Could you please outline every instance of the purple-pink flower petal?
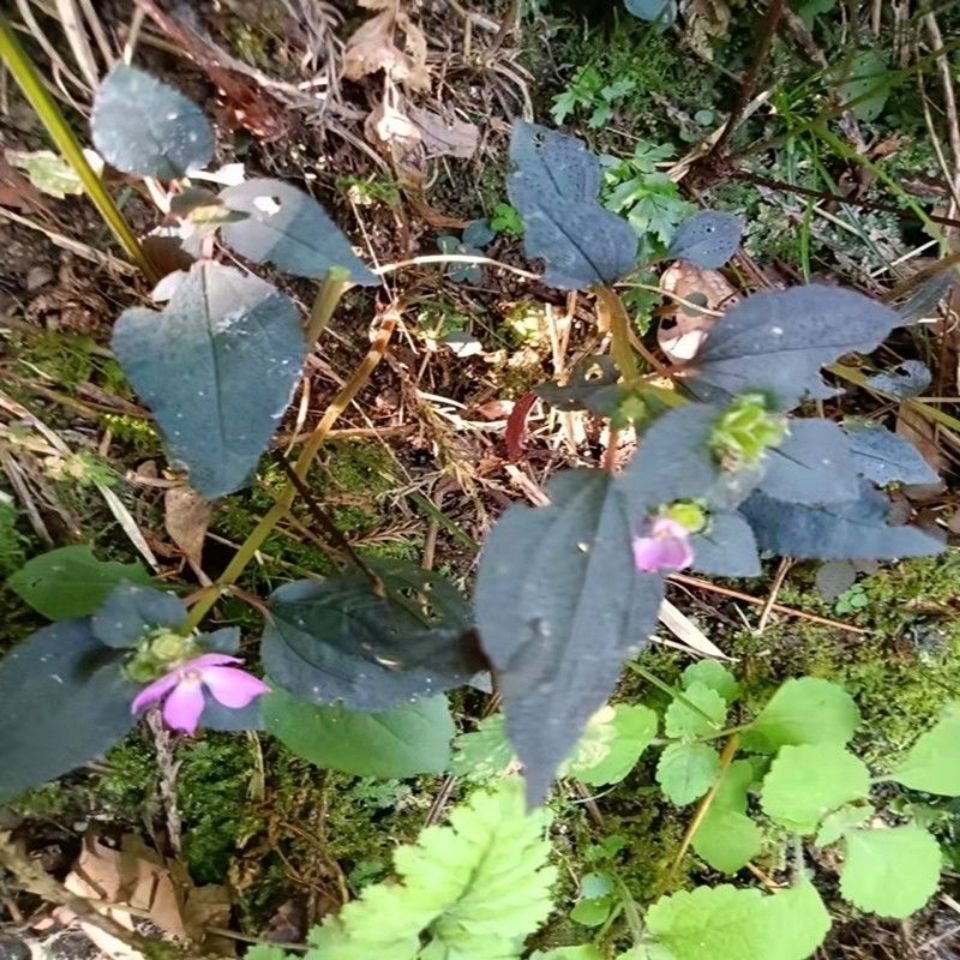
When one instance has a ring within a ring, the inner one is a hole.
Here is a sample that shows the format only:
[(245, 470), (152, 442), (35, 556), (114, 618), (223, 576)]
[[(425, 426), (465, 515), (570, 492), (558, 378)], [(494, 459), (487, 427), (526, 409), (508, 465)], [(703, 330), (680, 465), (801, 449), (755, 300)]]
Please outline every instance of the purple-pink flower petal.
[(231, 655), (220, 653), (213, 652), (202, 654), (182, 664), (179, 669), (183, 670), (200, 669), (210, 667), (222, 666), (228, 664), (239, 664), (244, 662), (243, 659)]
[(239, 709), (247, 706), (257, 697), (268, 692), (270, 688), (262, 680), (243, 670), (222, 666), (204, 668), (201, 674), (203, 682), (208, 688), (213, 697), (225, 707)]
[(648, 573), (663, 570), (678, 570), (690, 565), (694, 559), (694, 553), (690, 540), (690, 531), (678, 522), (666, 517), (659, 517), (652, 520), (649, 527), (649, 535), (635, 538), (633, 542), (633, 552), (636, 567), (639, 572)]
[(196, 731), (205, 703), (200, 676), (183, 677), (165, 700), (162, 713), (164, 721), (170, 729), (177, 730), (193, 735)]
[(149, 684), (135, 697), (131, 705), (131, 712), (135, 713), (158, 702), (181, 681), (179, 671), (174, 670)]

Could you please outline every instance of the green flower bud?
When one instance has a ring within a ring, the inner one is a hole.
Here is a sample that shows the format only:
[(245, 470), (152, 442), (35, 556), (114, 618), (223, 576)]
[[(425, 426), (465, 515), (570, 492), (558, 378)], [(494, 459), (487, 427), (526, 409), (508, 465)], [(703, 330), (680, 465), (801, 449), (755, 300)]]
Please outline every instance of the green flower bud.
[(788, 424), (785, 415), (766, 411), (766, 398), (760, 393), (738, 396), (718, 418), (714, 426), (710, 443), (711, 449), (723, 468), (735, 469), (741, 466), (753, 465), (760, 461), (768, 448), (778, 446), (788, 433)]
[(693, 533), (701, 531), (706, 526), (707, 518), (705, 510), (694, 501), (684, 500), (678, 500), (668, 505), (661, 511), (662, 515), (680, 524)]
[(171, 631), (157, 632), (153, 637), (148, 639), (148, 648), (153, 657), (165, 663), (172, 663), (187, 659), (194, 651), (194, 645), (191, 638)]

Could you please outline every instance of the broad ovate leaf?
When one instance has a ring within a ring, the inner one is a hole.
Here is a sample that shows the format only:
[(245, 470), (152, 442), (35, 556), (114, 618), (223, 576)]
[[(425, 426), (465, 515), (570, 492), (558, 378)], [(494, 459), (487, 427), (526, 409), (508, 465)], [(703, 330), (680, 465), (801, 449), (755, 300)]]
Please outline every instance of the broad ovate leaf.
[(601, 178), (600, 162), (580, 139), (518, 120), (514, 125), (509, 156), (515, 168), (507, 180), (508, 198), (524, 220), (524, 248), (528, 259), (543, 259), (547, 265), (543, 280), (547, 285), (569, 290), (612, 283), (634, 267), (637, 250), (637, 237), (626, 221), (602, 207), (598, 200)]
[(819, 504), (856, 499), (859, 495), (860, 487), (856, 466), (845, 433), (833, 422), (823, 419), (797, 419), (791, 421), (789, 434), (779, 446), (766, 453), (767, 470), (758, 488), (767, 496), (783, 501), (806, 504)]
[(150, 574), (137, 562), (127, 564), (97, 559), (89, 545), (83, 544), (59, 548), (34, 557), (8, 579), (6, 585), (37, 611), (50, 620), (62, 620), (90, 616), (101, 606), (114, 588), (125, 582), (143, 585), (150, 582)]
[(908, 440), (879, 425), (846, 424), (849, 446), (857, 471), (866, 478), (881, 486), (896, 482), (908, 484), (932, 485), (938, 482), (939, 476), (918, 451)]
[(618, 783), (626, 777), (637, 763), (640, 757), (657, 735), (658, 717), (654, 711), (642, 705), (618, 704), (614, 707), (613, 732), (605, 757), (590, 765), (582, 765), (571, 773), (585, 783), (594, 786)]
[(844, 898), (859, 908), (886, 917), (903, 919), (920, 910), (935, 893), (939, 885), (942, 857), (939, 845), (931, 834), (914, 823), (887, 829), (855, 830), (846, 837), (845, 858), (840, 880), (840, 891)]
[(714, 690), (729, 704), (733, 703), (738, 697), (740, 692), (740, 684), (729, 670), (715, 660), (709, 659), (704, 659), (691, 664), (685, 668), (681, 676), (684, 689), (689, 689), (693, 684), (700, 683)]
[(748, 791), (755, 778), (754, 767), (750, 760), (742, 759), (733, 762), (722, 774), (715, 795), (692, 840), (693, 849), (713, 868), (731, 874), (741, 869), (762, 851), (763, 835), (757, 824), (746, 815)]
[(753, 723), (745, 739), (751, 748), (774, 752), (783, 746), (809, 744), (832, 744), (842, 746), (851, 740), (860, 722), (860, 712), (852, 697), (839, 685), (813, 676), (787, 680), (781, 685)]
[(673, 239), (667, 253), (667, 259), (684, 260), (701, 269), (716, 269), (723, 266), (733, 256), (740, 244), (743, 231), (743, 224), (739, 217), (729, 213), (714, 211), (701, 211), (683, 223)]
[(442, 773), (447, 767), (455, 728), (445, 696), (427, 698), (390, 710), (373, 713), (351, 710), (341, 704), (322, 706), (299, 699), (280, 689), (262, 697), (261, 707), (265, 728), (293, 752), (318, 766), (355, 775), (387, 779)]
[(774, 554), (803, 559), (891, 559), (938, 554), (945, 548), (943, 542), (933, 535), (912, 526), (892, 526), (886, 522), (890, 506), (887, 497), (862, 480), (859, 499), (833, 503), (808, 505), (784, 502), (756, 490), (740, 508), (753, 528), (759, 547)]
[(160, 628), (176, 629), (187, 617), (187, 609), (181, 600), (173, 594), (152, 588), (124, 582), (114, 589), (93, 615), (91, 621), (91, 630), (96, 638), (109, 647), (122, 648), (135, 646), (147, 632)]
[(807, 285), (786, 290), (757, 293), (735, 304), (716, 322), (690, 370), (695, 392), (715, 395), (715, 391), (730, 395), (758, 392), (768, 394), (780, 410), (795, 408), (804, 395), (823, 399), (837, 393), (823, 382), (819, 368), (848, 352), (868, 352), (876, 348), (901, 321), (893, 310), (857, 292), (820, 285)]
[(870, 773), (863, 762), (841, 746), (829, 744), (811, 744), (782, 747), (762, 783), (761, 804), (765, 814), (792, 832), (803, 834), (815, 834), (823, 817), (845, 804), (867, 798), (870, 787)]
[(242, 255), (258, 262), (271, 262), (283, 270), (304, 277), (323, 279), (334, 267), (344, 271), (348, 279), (358, 284), (373, 285), (380, 282), (355, 254), (351, 245), (320, 204), (304, 192), (279, 180), (256, 179), (226, 188), (219, 197), (229, 209), (246, 214), (245, 218), (222, 226), (221, 234), (225, 242)]
[(228, 494), (246, 484), (289, 402), (305, 356), (305, 342), (295, 304), (264, 281), (208, 260), (185, 275), (162, 312), (133, 307), (122, 314), (114, 329), (112, 346), (132, 386), (153, 411), (168, 444), (170, 458), (188, 467), (192, 486), (210, 500)]
[(139, 689), (124, 677), (117, 652), (101, 644), (92, 634), (88, 620), (73, 619), (50, 625), (17, 644), (0, 663), (0, 785), (0, 804), (24, 790), (60, 776), (105, 752), (130, 730), (135, 720), (129, 705)]
[[(464, 684), (481, 668), (472, 639), (469, 608), (454, 588), (441, 577), (413, 565), (396, 562), (375, 564), (383, 589), (375, 588), (361, 572), (349, 570), (323, 581), (308, 580), (284, 584), (269, 599), (270, 617), (262, 639), (261, 657), (266, 673), (281, 687), (300, 698), (320, 705), (340, 702), (354, 710), (381, 711)], [(408, 596), (408, 592), (429, 600), (431, 608)]]
[(196, 105), (176, 90), (140, 70), (124, 64), (117, 64), (97, 89), (91, 119), (92, 136), (96, 148), (108, 163), (125, 173), (169, 179), (181, 177), (192, 167), (203, 168), (213, 156), (215, 138), (211, 123)]
[(954, 797), (960, 796), (960, 713), (951, 712), (937, 723), (932, 729), (922, 734), (890, 776), (891, 779), (911, 789), (939, 795)]
[(719, 757), (716, 751), (706, 743), (672, 743), (662, 751), (656, 770), (656, 780), (667, 798), (676, 805), (683, 806), (696, 800), (708, 791), (715, 782), (719, 772)]
[(661, 576), (638, 574), (634, 567), (630, 529), (623, 501), (612, 477), (604, 471), (580, 470), (558, 474), (550, 487), (551, 505), (535, 509), (514, 504), (493, 528), (482, 554), (475, 595), (476, 616), (483, 648), (498, 672), (509, 736), (525, 769), (530, 801), (535, 804), (545, 795), (558, 764), (568, 756), (588, 720), (612, 693), (622, 662), (646, 644), (662, 598), (663, 584)]
[(710, 686), (699, 680), (694, 680), (685, 688), (683, 696), (673, 699), (666, 711), (664, 728), (666, 736), (672, 739), (692, 739), (710, 735), (722, 729), (727, 710), (727, 703), (723, 696)]
[(735, 577), (756, 577), (762, 572), (754, 533), (748, 522), (740, 513), (733, 511), (715, 511), (710, 514), (706, 528), (692, 537), (694, 556), (693, 569), (697, 572), (716, 576)]

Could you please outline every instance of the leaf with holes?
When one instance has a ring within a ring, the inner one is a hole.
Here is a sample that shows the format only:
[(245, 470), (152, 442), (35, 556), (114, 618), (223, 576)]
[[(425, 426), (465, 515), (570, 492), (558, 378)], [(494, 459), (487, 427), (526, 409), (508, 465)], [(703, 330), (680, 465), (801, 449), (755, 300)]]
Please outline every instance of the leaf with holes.
[(96, 638), (109, 647), (122, 648), (135, 646), (148, 631), (160, 628), (176, 629), (187, 617), (187, 609), (181, 600), (173, 594), (152, 588), (125, 583), (114, 589), (91, 618), (91, 630)]
[(304, 359), (305, 343), (295, 304), (269, 284), (231, 268), (207, 260), (185, 275), (163, 312), (138, 307), (126, 310), (115, 325), (112, 346), (133, 388), (152, 409), (168, 443), (172, 460), (184, 463), (190, 472), (191, 484), (209, 500), (233, 492), (247, 482), (289, 402)]
[(229, 209), (247, 214), (246, 219), (222, 225), (221, 232), (224, 241), (240, 254), (257, 262), (271, 262), (281, 269), (300, 276), (323, 279), (333, 267), (342, 269), (353, 282), (365, 285), (375, 285), (380, 281), (358, 258), (349, 242), (320, 205), (309, 195), (279, 180), (257, 179), (229, 187), (219, 195)]
[(819, 285), (809, 285), (781, 291), (760, 292), (735, 304), (718, 320), (690, 370), (695, 380), (691, 387), (698, 395), (713, 396), (761, 392), (770, 395), (780, 410), (792, 409), (806, 393), (817, 399), (833, 396), (837, 391), (827, 387), (820, 375), (820, 368), (845, 353), (872, 351), (902, 322), (893, 310), (854, 291)]
[(739, 247), (743, 231), (743, 224), (739, 217), (729, 213), (713, 211), (702, 211), (685, 221), (675, 235), (667, 253), (667, 259), (687, 261), (702, 269), (716, 269), (727, 263)]
[(882, 426), (872, 425), (844, 424), (848, 434), (849, 446), (856, 468), (861, 475), (881, 486), (894, 482), (929, 485), (937, 483), (940, 478), (911, 442)]
[(0, 663), (0, 772), (0, 804), (27, 789), (59, 776), (107, 751), (129, 731), (135, 721), (129, 706), (139, 688), (124, 677), (118, 652), (101, 644), (91, 632), (89, 621), (76, 619), (56, 623), (37, 632), (14, 647)]
[(271, 616), (262, 638), (261, 656), (265, 671), (284, 690), (315, 704), (332, 704), (339, 701), (353, 710), (379, 711), (465, 684), (483, 665), (473, 646), (469, 607), (456, 590), (440, 576), (398, 561), (371, 564), (387, 593), (379, 596), (366, 576), (352, 569), (322, 581), (301, 581), (285, 584), (273, 593), (268, 603)]
[(551, 505), (537, 509), (512, 505), (491, 532), (481, 558), (475, 595), (475, 607), (482, 645), (498, 672), (510, 739), (524, 765), (530, 803), (537, 803), (546, 793), (558, 765), (568, 756), (588, 720), (612, 693), (623, 660), (645, 645), (663, 595), (662, 577), (635, 572), (629, 524), (614, 479), (604, 471), (580, 470), (557, 474), (550, 487)]
[(516, 170), (508, 177), (507, 188), (510, 201), (524, 219), (524, 251), (529, 259), (544, 259), (548, 265), (542, 281), (547, 285), (566, 289), (579, 289), (615, 281), (634, 267), (637, 249), (637, 237), (627, 222), (601, 206), (598, 199), (601, 177), (600, 162), (579, 139), (518, 120), (514, 125), (509, 156)]
[(918, 396), (928, 389), (932, 381), (932, 374), (925, 364), (916, 360), (907, 360), (891, 370), (874, 375), (867, 380), (868, 385), (886, 394), (900, 399)]
[(214, 155), (214, 133), (210, 122), (197, 106), (178, 91), (138, 69), (118, 63), (97, 89), (91, 119), (93, 143), (106, 161), (125, 173), (169, 179), (181, 177), (191, 168), (203, 169)]
[(911, 526), (891, 526), (885, 521), (891, 505), (885, 496), (863, 481), (858, 499), (821, 505), (804, 505), (775, 500), (758, 490), (740, 507), (753, 528), (759, 547), (778, 555), (806, 559), (888, 559), (939, 554), (944, 548), (943, 543), (933, 535)]
[(430, 697), (389, 710), (377, 712), (363, 712), (352, 710), (341, 704), (321, 707), (279, 690), (264, 696), (262, 706), (265, 728), (296, 754), (323, 768), (333, 769), (349, 774), (387, 779), (407, 777), (428, 773), (440, 774), (448, 767), (451, 743), (456, 731), (445, 696)]
[(768, 496), (783, 501), (806, 504), (827, 503), (857, 499), (860, 487), (856, 467), (846, 436), (835, 423), (822, 419), (795, 419), (790, 422), (789, 434), (779, 446), (768, 451), (766, 457), (767, 470), (758, 488)]

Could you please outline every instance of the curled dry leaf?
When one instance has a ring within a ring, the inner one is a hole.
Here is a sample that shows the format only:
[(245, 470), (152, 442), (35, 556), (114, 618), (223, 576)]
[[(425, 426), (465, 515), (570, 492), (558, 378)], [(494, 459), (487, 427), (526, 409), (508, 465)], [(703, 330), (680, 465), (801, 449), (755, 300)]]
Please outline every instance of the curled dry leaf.
[(420, 128), (397, 107), (384, 102), (377, 105), (366, 118), (364, 125), (364, 133), (368, 141), (399, 163), (413, 159), (420, 151), (423, 142)]
[(414, 107), (409, 110), (410, 119), (419, 131), (429, 156), (451, 156), (466, 159), (471, 158), (476, 151), (479, 139), (479, 130), (475, 124), (455, 118), (449, 120), (432, 110)]
[[(391, 79), (414, 91), (424, 92), (430, 90), (431, 80), (426, 64), (427, 46), (424, 34), (401, 7), (400, 0), (390, 2), (362, 3), (363, 6), (381, 11), (358, 28), (347, 41), (343, 57), (343, 73), (346, 78), (356, 81), (382, 70)], [(404, 35), (403, 48), (398, 45), (397, 38), (398, 31)]]
[(198, 493), (189, 487), (172, 487), (166, 491), (164, 500), (165, 516), (165, 529), (174, 542), (180, 549), (194, 571), (201, 579), (205, 579), (202, 573), (201, 562), (204, 540), (212, 514), (212, 505)]
[[(737, 292), (720, 271), (699, 268), (686, 261), (677, 261), (662, 274), (660, 285), (664, 292), (702, 305), (707, 310), (724, 310), (738, 300)], [(717, 318), (709, 314), (668, 299), (661, 312), (658, 340), (661, 349), (672, 361), (687, 361), (695, 356)]]

